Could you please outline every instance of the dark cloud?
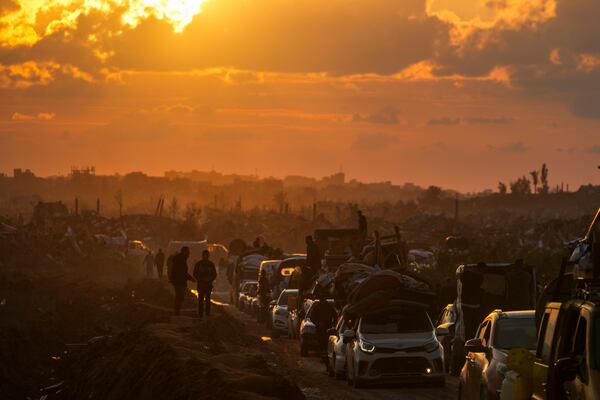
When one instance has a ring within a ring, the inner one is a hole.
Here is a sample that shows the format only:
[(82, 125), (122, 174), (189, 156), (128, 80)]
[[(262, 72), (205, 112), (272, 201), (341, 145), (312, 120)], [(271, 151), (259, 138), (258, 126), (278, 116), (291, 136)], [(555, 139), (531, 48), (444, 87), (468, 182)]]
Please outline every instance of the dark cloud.
[(362, 133), (357, 136), (355, 140), (352, 144), (352, 149), (358, 151), (378, 151), (389, 147), (398, 144), (400, 139), (397, 135), (384, 133)]
[[(595, 0), (556, 0), (556, 16), (542, 22), (511, 25), (506, 23), (499, 23), (492, 27), (474, 29), (471, 35), (459, 44), (441, 44), (436, 54), (434, 74), (441, 76), (456, 74), (477, 77), (487, 76), (498, 67), (504, 67), (509, 71), (511, 84), (516, 88), (528, 90), (527, 95), (545, 99), (554, 98), (568, 105), (573, 114), (587, 118), (598, 118), (600, 113), (596, 97), (600, 99), (600, 71), (597, 66), (582, 66), (582, 57), (586, 55), (598, 56), (600, 52), (600, 31), (597, 27), (597, 22), (600, 18), (600, 8)], [(497, 10), (505, 9), (511, 5), (503, 0), (493, 0), (487, 2), (488, 7)]]
[(580, 117), (596, 119), (600, 119), (600, 92), (596, 94), (589, 94), (585, 95), (577, 96), (573, 99), (570, 105), (570, 109), (572, 113)]
[(513, 118), (507, 117), (502, 116), (500, 117), (469, 117), (464, 119), (468, 122), (468, 123), (473, 125), (480, 124), (490, 124), (499, 125), (508, 124), (513, 122)]
[(600, 154), (600, 145), (594, 145), (592, 146), (587, 148), (586, 151), (587, 153), (596, 154)]
[(527, 151), (528, 150), (526, 146), (525, 146), (523, 142), (511, 142), (513, 143), (509, 143), (498, 145), (490, 145), (489, 144), (488, 149), (494, 151), (506, 153), (523, 153)]
[(353, 122), (366, 122), (376, 124), (394, 125), (399, 123), (400, 110), (393, 107), (385, 107), (371, 114), (362, 115), (360, 114), (353, 114)]
[(436, 118), (430, 119), (427, 123), (428, 126), (455, 126), (460, 124), (461, 120), (460, 118), (442, 117), (438, 118)]

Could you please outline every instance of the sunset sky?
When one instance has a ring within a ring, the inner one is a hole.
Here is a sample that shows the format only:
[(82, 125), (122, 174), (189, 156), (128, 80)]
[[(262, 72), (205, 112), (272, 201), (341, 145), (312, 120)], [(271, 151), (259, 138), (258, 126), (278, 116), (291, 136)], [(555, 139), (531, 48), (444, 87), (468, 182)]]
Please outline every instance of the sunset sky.
[(280, 176), (291, 174), (321, 176), (344, 170), (350, 177), (365, 181), (412, 182), (423, 185), (434, 184), (466, 191), (496, 188), (498, 180), (507, 181), (548, 163), (551, 183), (569, 182), (572, 187), (600, 180), (600, 4), (595, 0), (9, 0), (0, 0), (0, 171), (10, 173), (13, 167), (31, 168), (38, 175), (64, 174), (74, 165), (94, 165), (100, 174), (140, 170), (159, 176), (166, 170), (210, 170)]

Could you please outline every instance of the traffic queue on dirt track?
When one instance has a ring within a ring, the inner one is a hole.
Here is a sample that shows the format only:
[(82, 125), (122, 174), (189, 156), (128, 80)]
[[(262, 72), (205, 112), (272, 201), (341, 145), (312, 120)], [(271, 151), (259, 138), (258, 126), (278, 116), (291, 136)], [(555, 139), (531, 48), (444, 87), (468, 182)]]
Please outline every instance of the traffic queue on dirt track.
[(432, 386), (444, 386), (448, 374), (459, 376), (458, 399), (599, 399), (600, 393), (600, 243), (596, 238), (599, 227), (597, 214), (584, 238), (568, 245), (572, 255), (564, 259), (559, 276), (542, 289), (536, 280), (536, 268), (522, 262), (462, 264), (457, 267), (453, 300), (440, 306), (439, 288), (432, 285), (420, 270), (410, 269), (408, 245), (397, 228), (391, 236), (381, 237), (376, 231), (374, 240), (368, 242), (360, 229), (317, 230), (307, 241), (307, 254), (280, 255), (276, 260), (263, 247), (250, 249), (238, 257), (233, 273), (235, 304), (271, 329), (273, 339), (285, 336), (298, 341), (299, 356), (304, 357), (313, 352), (322, 358), (331, 377), (344, 380), (355, 387), (422, 382)]

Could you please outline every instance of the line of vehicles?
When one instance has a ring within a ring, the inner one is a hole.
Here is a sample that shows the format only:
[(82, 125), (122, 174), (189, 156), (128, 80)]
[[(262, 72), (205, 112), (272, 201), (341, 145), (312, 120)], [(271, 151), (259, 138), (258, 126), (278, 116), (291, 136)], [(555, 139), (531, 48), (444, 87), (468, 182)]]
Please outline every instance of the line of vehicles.
[[(536, 269), (519, 261), (501, 264), (463, 264), (456, 271), (456, 300), (444, 307), (435, 319), (435, 306), (430, 302), (432, 289), (417, 276), (408, 274), (401, 260), (405, 255), (396, 254), (403, 246), (378, 241), (369, 245), (373, 251), (362, 258), (342, 261), (339, 255), (330, 257), (337, 265), (329, 268), (325, 257), (321, 273), (309, 291), (294, 286), (294, 274), (302, 269), (305, 256), (296, 255), (280, 260), (261, 260), (255, 278), (241, 284), (237, 305), (269, 326), (274, 338), (285, 335), (298, 340), (300, 357), (315, 351), (324, 358), (330, 377), (344, 380), (355, 387), (385, 383), (426, 382), (431, 386), (443, 386), (448, 373), (460, 376), (457, 398), (467, 400), (484, 399), (587, 400), (600, 398), (600, 246), (597, 238), (599, 211), (585, 238), (573, 245), (573, 255), (563, 263), (559, 276), (542, 290), (536, 280)], [(337, 309), (338, 317), (325, 331), (325, 346), (322, 332), (313, 319), (314, 311), (323, 300)], [(394, 259), (401, 262), (393, 266)]]

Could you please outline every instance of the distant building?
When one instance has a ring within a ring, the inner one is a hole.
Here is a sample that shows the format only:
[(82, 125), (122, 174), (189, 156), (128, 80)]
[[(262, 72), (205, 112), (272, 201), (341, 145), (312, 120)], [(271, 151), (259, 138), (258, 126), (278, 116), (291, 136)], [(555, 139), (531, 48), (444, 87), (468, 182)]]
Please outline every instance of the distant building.
[(29, 169), (23, 170), (20, 168), (15, 168), (13, 171), (13, 177), (16, 179), (20, 180), (27, 179), (31, 179), (35, 178), (35, 176), (33, 172)]
[(327, 185), (344, 185), (345, 183), (345, 174), (342, 172), (340, 172), (327, 177), (324, 177), (321, 181), (322, 184), (326, 186)]

